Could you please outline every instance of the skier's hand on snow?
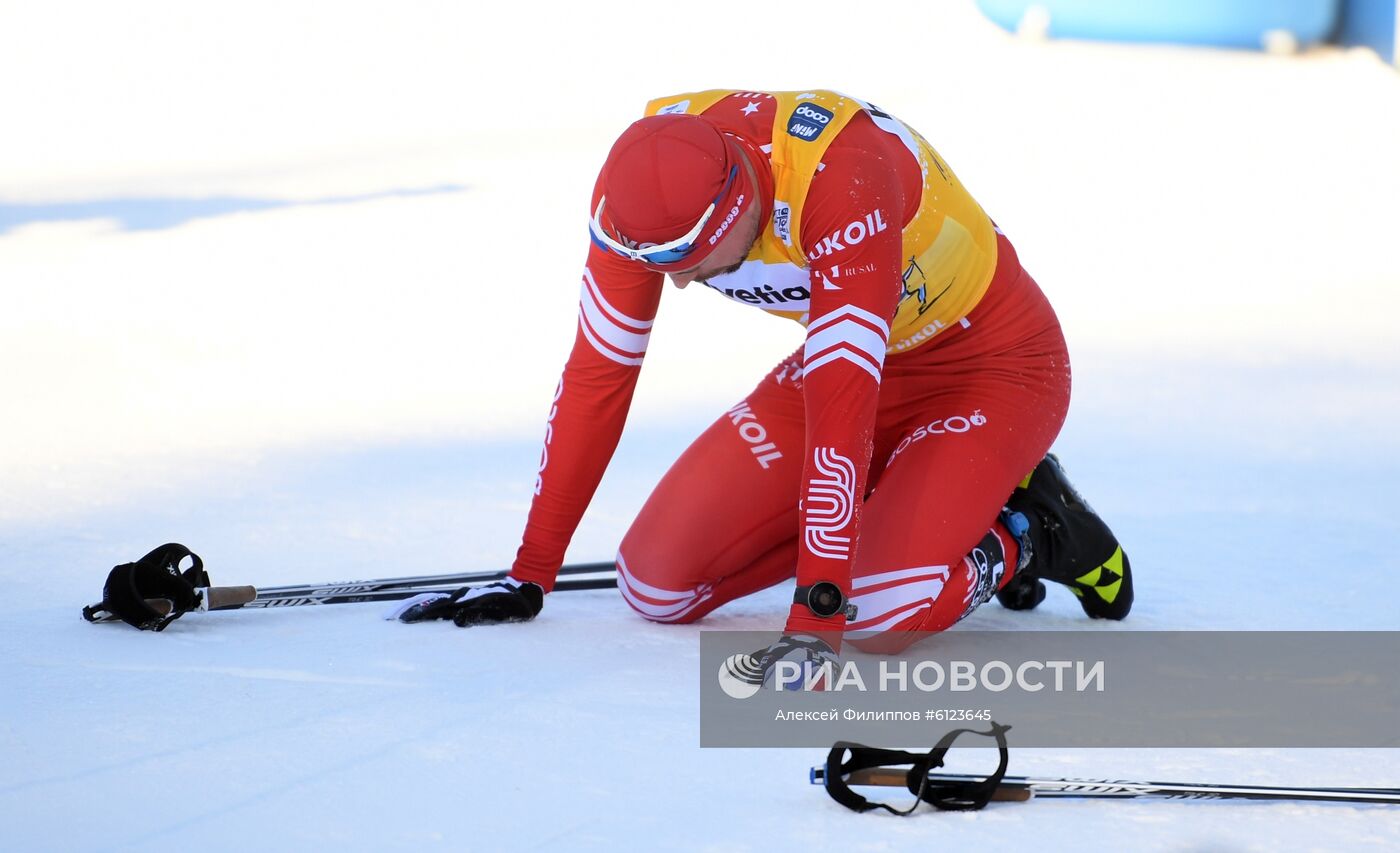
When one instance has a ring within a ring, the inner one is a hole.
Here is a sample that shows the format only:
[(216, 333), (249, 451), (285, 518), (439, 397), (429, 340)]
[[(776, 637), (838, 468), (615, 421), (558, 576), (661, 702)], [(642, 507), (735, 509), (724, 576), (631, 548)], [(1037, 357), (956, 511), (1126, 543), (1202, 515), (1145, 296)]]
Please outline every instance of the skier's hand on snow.
[(508, 577), (501, 581), (481, 586), (463, 587), (451, 593), (438, 593), (419, 596), (400, 606), (391, 616), (405, 622), (413, 622), (440, 619), (450, 619), (460, 627), (487, 624), (530, 621), (542, 610), (544, 590), (536, 584)]

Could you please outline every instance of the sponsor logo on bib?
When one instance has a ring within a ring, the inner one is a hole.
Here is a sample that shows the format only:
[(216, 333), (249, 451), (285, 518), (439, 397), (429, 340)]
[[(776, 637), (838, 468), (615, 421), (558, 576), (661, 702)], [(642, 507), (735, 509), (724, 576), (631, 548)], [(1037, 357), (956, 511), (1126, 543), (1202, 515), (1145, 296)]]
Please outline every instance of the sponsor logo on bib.
[(815, 141), (834, 118), (834, 113), (812, 103), (801, 103), (796, 108), (789, 119), (787, 129), (788, 134), (804, 141)]

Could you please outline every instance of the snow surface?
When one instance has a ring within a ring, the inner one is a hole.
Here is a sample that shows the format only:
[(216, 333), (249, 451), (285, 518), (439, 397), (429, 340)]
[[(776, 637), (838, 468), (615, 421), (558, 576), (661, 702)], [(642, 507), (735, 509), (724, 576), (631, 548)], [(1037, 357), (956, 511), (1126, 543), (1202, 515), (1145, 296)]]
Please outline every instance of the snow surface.
[[(1062, 315), (1075, 361), (1075, 402), (1057, 448), (1080, 485), (1129, 546), (1138, 576), (1138, 605), (1125, 625), (1088, 624), (1061, 589), (1032, 615), (982, 608), (967, 629), (1394, 629), (1400, 401), (1396, 203), (1400, 196), (1400, 78), (1368, 53), (1323, 50), (1297, 56), (1014, 40), (981, 19), (970, 4), (803, 3), (800, 16), (726, 1), (672, 8), (607, 0), (546, 10), (530, 5), (157, 2), (7, 4), (0, 40), (0, 394), (0, 849), (422, 849), (1242, 850), (1400, 847), (1400, 810), (1342, 805), (1045, 802), (907, 819), (849, 814), (805, 782), (818, 750), (699, 750), (696, 679), (699, 628), (646, 624), (609, 591), (556, 595), (535, 624), (469, 631), (381, 622), (377, 605), (187, 616), (160, 636), (80, 621), (110, 567), (171, 539), (194, 546), (220, 583), (270, 584), (503, 567), (517, 546), (549, 398), (572, 337), (587, 188), (610, 140), (650, 96), (693, 88), (832, 86), (874, 101), (920, 128), (1006, 230)], [(569, 557), (606, 560), (649, 489), (686, 442), (800, 341), (800, 329), (694, 290), (667, 293), (628, 432)], [(1017, 750), (1010, 772), (1257, 784), (1400, 786), (1393, 750), (1138, 750)], [(782, 588), (724, 608), (701, 627), (776, 629), (786, 610)]]

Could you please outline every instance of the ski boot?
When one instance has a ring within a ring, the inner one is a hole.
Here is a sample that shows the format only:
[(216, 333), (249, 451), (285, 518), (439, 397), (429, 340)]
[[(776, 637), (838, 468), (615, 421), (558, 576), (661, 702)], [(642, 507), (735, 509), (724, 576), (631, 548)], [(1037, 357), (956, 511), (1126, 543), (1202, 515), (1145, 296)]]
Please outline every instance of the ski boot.
[(1069, 482), (1056, 456), (1049, 453), (1014, 491), (1002, 513), (1002, 521), (1021, 543), (1021, 556), (1016, 574), (995, 596), (1009, 610), (1030, 610), (1045, 598), (1044, 579), (1066, 585), (1077, 597), (1085, 613), (1092, 618), (1123, 619), (1130, 611), (1134, 596), (1129, 560), (1111, 531)]

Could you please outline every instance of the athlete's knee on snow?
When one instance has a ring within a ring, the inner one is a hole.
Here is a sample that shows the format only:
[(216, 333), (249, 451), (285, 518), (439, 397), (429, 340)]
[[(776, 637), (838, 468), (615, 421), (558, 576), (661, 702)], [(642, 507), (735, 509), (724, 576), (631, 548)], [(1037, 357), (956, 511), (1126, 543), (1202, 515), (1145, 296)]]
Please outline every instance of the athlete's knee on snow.
[(657, 576), (653, 567), (668, 564), (664, 557), (629, 550), (625, 541), (616, 558), (619, 592), (630, 607), (640, 615), (651, 621), (682, 624), (695, 621), (710, 608), (702, 606), (713, 597), (713, 585), (705, 584), (688, 588), (674, 580)]
[(969, 611), (966, 593), (969, 588), (965, 561), (958, 561), (951, 565), (935, 565), (883, 572), (856, 579), (853, 585), (851, 601), (857, 609), (856, 620), (847, 625), (848, 641), (863, 652), (874, 654), (897, 654), (927, 635), (948, 628)]
[(914, 632), (926, 630), (925, 623), (942, 602), (957, 594), (956, 588), (962, 576), (959, 567), (944, 565), (925, 565), (863, 573), (852, 580), (850, 603), (856, 607), (855, 620), (848, 621), (847, 628), (852, 644), (865, 651), (876, 653), (893, 653), (901, 650), (916, 639)]
[(992, 597), (1003, 580), (1006, 571), (1002, 542), (997, 531), (991, 530), (966, 556), (950, 563), (868, 572), (853, 579), (850, 601), (857, 609), (856, 618), (847, 625), (853, 645), (867, 652), (888, 654), (901, 651), (925, 633), (938, 632), (949, 628)]

